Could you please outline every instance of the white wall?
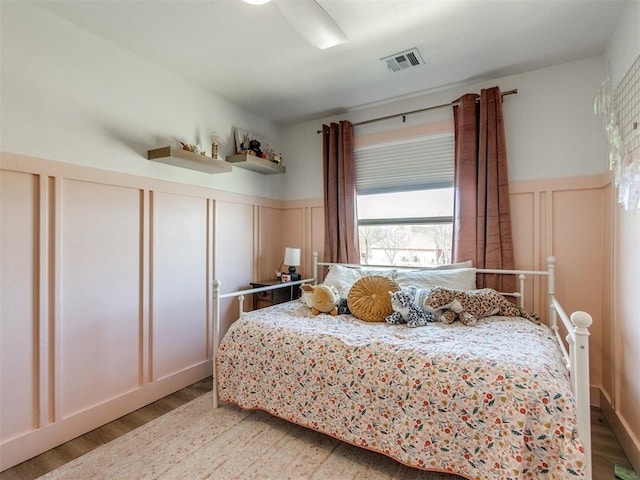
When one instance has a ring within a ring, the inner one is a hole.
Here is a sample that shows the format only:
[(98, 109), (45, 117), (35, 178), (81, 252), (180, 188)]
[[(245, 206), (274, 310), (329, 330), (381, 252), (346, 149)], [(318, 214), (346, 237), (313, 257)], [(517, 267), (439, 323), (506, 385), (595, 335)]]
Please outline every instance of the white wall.
[(640, 1), (635, 0), (630, 2), (624, 11), (604, 53), (614, 85), (618, 84), (640, 53)]
[(204, 90), (28, 2), (4, 2), (0, 3), (2, 68), (0, 81), (1, 125), (0, 150), (160, 179), (171, 180), (233, 192), (276, 198), (280, 196), (284, 179), (282, 175), (265, 176), (237, 168), (231, 173), (213, 175), (147, 161), (147, 150), (168, 145), (179, 146), (178, 141), (201, 144), (210, 154), (210, 134), (215, 131), (222, 137), (221, 158), (236, 151), (232, 135), (234, 126), (265, 135), (275, 144), (280, 143), (280, 128), (210, 92)]
[[(517, 89), (518, 95), (505, 97), (503, 105), (504, 110), (510, 180), (518, 181), (596, 175), (607, 170), (606, 160), (602, 158), (603, 142), (600, 118), (593, 114), (593, 104), (597, 89), (604, 77), (604, 67), (600, 56), (457, 88), (433, 94), (410, 97), (372, 107), (355, 110), (344, 115), (305, 123), (285, 128), (282, 138), (287, 158), (292, 159), (287, 175), (285, 199), (317, 198), (322, 196), (322, 153), (321, 136), (315, 133), (324, 123), (345, 119), (355, 122), (451, 102), (463, 94), (498, 85), (502, 91)], [(406, 126), (436, 121), (453, 116), (449, 107), (407, 117)], [(357, 128), (356, 133), (369, 133), (376, 130), (402, 128), (402, 119), (395, 119)]]

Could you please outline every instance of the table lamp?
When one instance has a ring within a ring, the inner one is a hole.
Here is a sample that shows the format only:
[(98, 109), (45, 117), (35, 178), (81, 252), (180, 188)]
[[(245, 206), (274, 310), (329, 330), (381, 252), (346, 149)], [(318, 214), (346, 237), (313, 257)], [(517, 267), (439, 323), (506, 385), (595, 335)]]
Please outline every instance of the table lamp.
[(301, 279), (300, 274), (296, 273), (296, 267), (300, 265), (300, 258), (301, 250), (298, 248), (286, 247), (284, 259), (283, 263), (289, 266), (289, 273), (291, 281), (296, 281)]

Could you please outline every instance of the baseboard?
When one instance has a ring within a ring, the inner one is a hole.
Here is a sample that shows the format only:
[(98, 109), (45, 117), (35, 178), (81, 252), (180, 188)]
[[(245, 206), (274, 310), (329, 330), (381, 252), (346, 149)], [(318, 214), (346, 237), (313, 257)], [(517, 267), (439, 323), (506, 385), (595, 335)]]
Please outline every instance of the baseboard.
[(600, 407), (600, 390), (598, 387), (590, 386), (590, 406), (595, 407)]
[(636, 472), (640, 472), (640, 449), (630, 434), (629, 434), (624, 422), (619, 418), (616, 412), (610, 403), (608, 398), (600, 391), (598, 396), (600, 400), (600, 408), (612, 429), (628, 459)]

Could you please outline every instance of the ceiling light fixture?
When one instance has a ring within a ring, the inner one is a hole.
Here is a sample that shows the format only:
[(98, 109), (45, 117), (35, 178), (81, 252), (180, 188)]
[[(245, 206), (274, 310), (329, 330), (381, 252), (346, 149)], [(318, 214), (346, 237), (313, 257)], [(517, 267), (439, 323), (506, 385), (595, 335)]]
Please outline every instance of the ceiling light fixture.
[(284, 16), (299, 34), (311, 44), (320, 49), (325, 49), (348, 42), (348, 39), (340, 27), (335, 21), (316, 0), (298, 0), (282, 2), (274, 1), (274, 3)]
[[(324, 9), (317, 0), (287, 0), (283, 1), (274, 1), (274, 4), (285, 18), (298, 33), (302, 37), (315, 47), (323, 50), (335, 46), (348, 42), (348, 38), (337, 23)], [(268, 3), (271, 0), (242, 0), (250, 5), (260, 5)]]

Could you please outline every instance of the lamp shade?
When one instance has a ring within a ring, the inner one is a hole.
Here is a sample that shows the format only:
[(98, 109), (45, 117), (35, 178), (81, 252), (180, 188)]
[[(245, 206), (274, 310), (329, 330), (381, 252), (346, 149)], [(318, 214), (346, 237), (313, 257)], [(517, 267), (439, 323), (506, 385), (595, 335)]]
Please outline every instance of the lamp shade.
[(301, 250), (298, 248), (286, 247), (285, 252), (284, 261), (283, 263), (289, 266), (300, 266), (300, 258)]

